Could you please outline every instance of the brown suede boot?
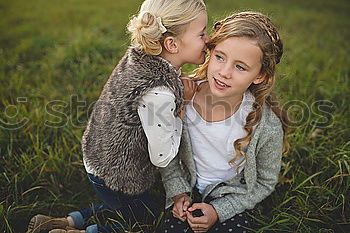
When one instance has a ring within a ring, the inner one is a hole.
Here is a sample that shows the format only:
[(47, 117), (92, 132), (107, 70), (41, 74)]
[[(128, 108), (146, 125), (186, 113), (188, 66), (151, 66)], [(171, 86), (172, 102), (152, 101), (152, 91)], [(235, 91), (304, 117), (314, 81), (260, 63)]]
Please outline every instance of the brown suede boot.
[(38, 214), (31, 219), (28, 225), (28, 228), (26, 233), (38, 233), (42, 231), (46, 231), (58, 228), (63, 229), (70, 225), (69, 224), (66, 218), (56, 218), (39, 214)]
[(54, 229), (48, 232), (51, 233), (83, 233), (87, 232), (84, 230), (80, 230), (69, 227), (65, 228), (67, 229)]

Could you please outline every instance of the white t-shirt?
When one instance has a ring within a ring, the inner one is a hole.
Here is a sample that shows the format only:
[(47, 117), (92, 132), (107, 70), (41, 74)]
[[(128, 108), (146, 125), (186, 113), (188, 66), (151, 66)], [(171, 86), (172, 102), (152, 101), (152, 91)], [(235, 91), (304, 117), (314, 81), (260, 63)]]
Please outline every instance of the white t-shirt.
[[(197, 176), (196, 188), (197, 187), (201, 194), (207, 185), (216, 183), (233, 178), (244, 169), (244, 165), (237, 170), (237, 166), (229, 162), (236, 154), (233, 145), (234, 141), (247, 135), (244, 130), (245, 120), (247, 116), (252, 109), (252, 103), (254, 102), (254, 98), (250, 92), (245, 92), (243, 98), (242, 103), (236, 112), (231, 116), (223, 121), (213, 122), (205, 121), (198, 113), (193, 106), (193, 100), (186, 106), (185, 119), (188, 126), (189, 134), (192, 146), (192, 151), (196, 166)], [(243, 157), (240, 157), (236, 163), (238, 166), (242, 160), (243, 162)]]

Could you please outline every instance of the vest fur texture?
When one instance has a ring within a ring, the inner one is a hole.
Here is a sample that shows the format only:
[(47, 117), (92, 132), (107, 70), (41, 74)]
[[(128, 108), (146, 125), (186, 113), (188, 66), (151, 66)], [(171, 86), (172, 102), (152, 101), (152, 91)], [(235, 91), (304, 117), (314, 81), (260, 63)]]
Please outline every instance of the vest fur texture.
[(132, 195), (140, 194), (151, 188), (154, 183), (157, 176), (157, 169), (150, 161), (148, 151), (148, 142), (140, 121), (137, 110), (139, 105), (139, 101), (145, 93), (154, 88), (163, 86), (168, 88), (174, 93), (175, 97), (176, 108), (173, 114), (178, 115), (183, 103), (183, 87), (173, 67), (166, 61), (159, 57), (148, 55), (133, 48), (129, 48), (124, 56), (114, 70), (106, 83), (98, 100), (95, 104), (86, 129), (82, 139), (82, 149), (85, 163), (94, 170), (94, 175), (102, 179), (110, 189)]

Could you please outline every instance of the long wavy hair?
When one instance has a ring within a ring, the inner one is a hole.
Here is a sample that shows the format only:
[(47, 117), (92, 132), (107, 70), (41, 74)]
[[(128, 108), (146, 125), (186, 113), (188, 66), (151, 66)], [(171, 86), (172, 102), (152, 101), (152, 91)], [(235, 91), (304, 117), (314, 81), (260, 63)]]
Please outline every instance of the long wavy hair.
[[(273, 92), (273, 89), (276, 78), (275, 71), (275, 66), (279, 63), (283, 53), (283, 45), (277, 30), (268, 17), (260, 13), (248, 11), (244, 12), (236, 13), (214, 24), (210, 41), (208, 43), (209, 57), (213, 50), (218, 44), (227, 39), (233, 37), (243, 37), (255, 41), (260, 48), (263, 54), (262, 61), (262, 66), (260, 72), (265, 78), (264, 81), (258, 84), (251, 84), (248, 89), (256, 99), (253, 105), (253, 110), (248, 114), (244, 128), (247, 134), (245, 137), (236, 140), (233, 145), (237, 155), (228, 163), (236, 163), (242, 154), (244, 159), (239, 165), (240, 168), (246, 161), (246, 157), (244, 149), (250, 142), (253, 135), (253, 128), (261, 121), (263, 106), (268, 105), (280, 120), (284, 131), (283, 142), (283, 152), (287, 153), (289, 149), (289, 144), (287, 138), (289, 120), (287, 112), (280, 107), (280, 103)], [(203, 65), (197, 69), (195, 74), (194, 79), (206, 79), (209, 61), (208, 58)]]

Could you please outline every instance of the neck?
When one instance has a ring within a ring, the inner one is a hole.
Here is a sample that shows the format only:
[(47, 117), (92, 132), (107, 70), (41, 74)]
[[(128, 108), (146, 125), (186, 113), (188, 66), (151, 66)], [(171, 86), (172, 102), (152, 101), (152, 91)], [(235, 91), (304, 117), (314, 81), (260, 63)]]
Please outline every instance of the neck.
[(177, 71), (181, 68), (183, 64), (182, 64), (178, 61), (177, 60), (174, 55), (175, 54), (171, 54), (163, 51), (159, 56), (168, 61), (175, 69)]
[(243, 95), (237, 95), (229, 97), (218, 97), (212, 94), (212, 93), (208, 84), (206, 83), (205, 87), (203, 89), (203, 94), (205, 95), (206, 101), (206, 105), (209, 107), (214, 108), (218, 107), (222, 108), (225, 112), (229, 112), (233, 114), (235, 112), (236, 112), (240, 105), (243, 99)]

